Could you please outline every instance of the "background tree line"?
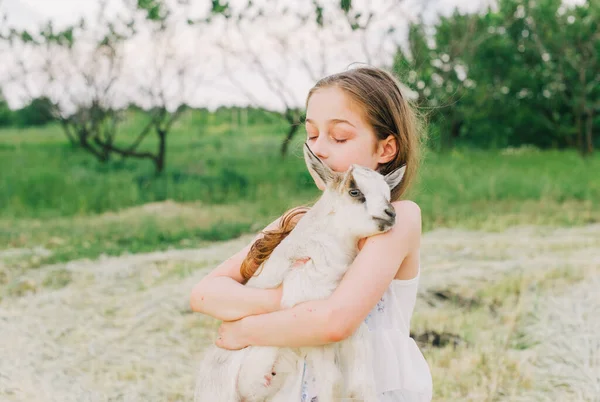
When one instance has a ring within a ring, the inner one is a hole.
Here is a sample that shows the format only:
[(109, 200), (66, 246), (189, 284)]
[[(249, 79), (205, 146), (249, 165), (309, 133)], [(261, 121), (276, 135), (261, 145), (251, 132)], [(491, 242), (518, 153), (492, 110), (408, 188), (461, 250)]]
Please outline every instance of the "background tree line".
[(459, 143), (481, 147), (498, 147), (532, 145), (542, 148), (575, 148), (583, 155), (591, 154), (600, 142), (600, 66), (597, 61), (600, 50), (600, 3), (589, 1), (569, 8), (559, 0), (522, 1), (518, 0), (500, 0), (495, 10), (480, 14), (463, 14), (456, 12), (448, 17), (442, 17), (433, 28), (422, 23), (412, 24), (409, 31), (408, 51), (399, 50), (393, 67), (407, 84), (418, 93), (418, 103), (430, 113), (437, 148), (450, 148)]
[[(101, 4), (95, 24), (84, 20), (58, 31), (49, 21), (36, 32), (13, 29), (4, 21), (0, 29), (2, 58), (11, 59), (13, 68), (1, 87), (21, 88), (29, 102), (19, 110), (10, 110), (0, 91), (0, 126), (24, 127), (58, 121), (70, 143), (105, 162), (115, 157), (148, 159), (159, 173), (165, 169), (168, 136), (172, 126), (185, 111), (198, 91), (209, 91), (205, 85), (216, 78), (204, 66), (218, 62), (220, 67), (216, 75), (229, 77), (231, 91), (241, 92), (251, 106), (231, 117), (245, 123), (267, 118), (283, 121), (281, 155), (286, 155), (288, 145), (302, 124), (303, 97), (293, 93), (287, 72), (292, 65), (314, 81), (327, 73), (332, 59), (351, 42), (362, 42), (362, 52), (356, 59), (394, 71), (429, 122), (430, 147), (442, 151), (458, 146), (493, 148), (531, 145), (542, 148), (575, 148), (583, 155), (590, 155), (600, 143), (600, 67), (597, 60), (600, 49), (600, 2), (590, 1), (568, 7), (559, 0), (498, 0), (494, 7), (473, 15), (457, 11), (428, 25), (423, 20), (410, 21), (407, 38), (398, 41), (399, 27), (385, 17), (391, 14), (400, 19), (399, 1), (380, 2), (377, 7), (359, 8), (349, 0), (333, 3), (314, 0), (292, 9), (284, 3), (272, 2), (268, 8), (250, 2), (236, 10), (227, 2), (212, 0), (200, 11), (193, 9), (190, 3), (153, 0), (123, 0), (122, 12), (108, 16)], [(245, 39), (262, 27), (285, 20), (291, 25), (285, 31), (265, 29), (260, 40), (275, 46), (279, 59), (265, 61), (257, 47)], [(277, 105), (269, 105), (230, 69), (241, 63), (260, 78)], [(144, 115), (145, 121), (136, 132), (123, 137), (120, 130), (128, 109)], [(127, 70), (130, 48), (141, 44), (150, 48), (149, 56), (135, 70)], [(200, 38), (214, 28), (220, 31), (216, 54), (210, 51)], [(181, 27), (191, 27), (195, 39), (186, 38)], [(316, 51), (311, 54), (304, 44), (312, 37)], [(142, 144), (153, 136), (156, 144), (152, 150)], [(31, 76), (43, 76), (32, 90)], [(373, 32), (377, 32), (379, 47), (373, 48)], [(207, 122), (215, 115), (224, 112), (205, 112)], [(377, 58), (387, 50), (391, 58)]]

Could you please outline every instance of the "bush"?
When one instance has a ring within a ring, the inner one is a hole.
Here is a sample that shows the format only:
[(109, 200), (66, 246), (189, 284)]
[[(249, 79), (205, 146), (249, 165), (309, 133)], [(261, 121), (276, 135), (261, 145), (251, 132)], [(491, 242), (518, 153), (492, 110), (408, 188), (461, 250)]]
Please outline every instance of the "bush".
[(54, 120), (54, 116), (52, 112), (53, 108), (53, 104), (49, 98), (41, 97), (32, 100), (30, 104), (14, 112), (13, 125), (18, 127), (41, 126), (46, 124)]
[(0, 97), (0, 127), (5, 127), (9, 126), (13, 124), (13, 113), (8, 106), (8, 104), (3, 100), (1, 96)]

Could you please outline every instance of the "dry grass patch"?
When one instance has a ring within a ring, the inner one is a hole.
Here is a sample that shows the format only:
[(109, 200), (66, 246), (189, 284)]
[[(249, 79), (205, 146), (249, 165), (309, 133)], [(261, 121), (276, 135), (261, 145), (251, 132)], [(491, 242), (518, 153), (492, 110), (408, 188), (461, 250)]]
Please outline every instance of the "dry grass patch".
[[(212, 340), (219, 322), (189, 311), (190, 288), (210, 269), (244, 246), (252, 237), (247, 237), (194, 250), (176, 250), (56, 264), (22, 272), (18, 279), (36, 283), (38, 291), (7, 295), (0, 303), (0, 401), (31, 401), (42, 396), (50, 400), (73, 401), (89, 400), (186, 401), (192, 399), (195, 367), (203, 349)], [(600, 224), (576, 228), (518, 227), (496, 233), (443, 229), (427, 233), (423, 236), (420, 292), (411, 327), (433, 371), (435, 401), (537, 401), (552, 394), (540, 379), (553, 349), (546, 339), (531, 337), (538, 325), (552, 333), (548, 321), (537, 321), (547, 297), (563, 297), (559, 303), (568, 306), (568, 301), (581, 299), (580, 285), (599, 272)], [(578, 389), (584, 371), (573, 370), (572, 389)], [(597, 324), (597, 318), (591, 309), (584, 317)]]

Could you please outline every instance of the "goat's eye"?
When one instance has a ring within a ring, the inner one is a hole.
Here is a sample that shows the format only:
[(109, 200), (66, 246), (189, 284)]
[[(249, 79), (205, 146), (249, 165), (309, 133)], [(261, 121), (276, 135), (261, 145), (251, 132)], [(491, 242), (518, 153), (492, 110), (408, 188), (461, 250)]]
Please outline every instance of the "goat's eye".
[(361, 195), (361, 194), (360, 190), (354, 189), (353, 189), (349, 190), (349, 192), (350, 196), (355, 197), (357, 197)]

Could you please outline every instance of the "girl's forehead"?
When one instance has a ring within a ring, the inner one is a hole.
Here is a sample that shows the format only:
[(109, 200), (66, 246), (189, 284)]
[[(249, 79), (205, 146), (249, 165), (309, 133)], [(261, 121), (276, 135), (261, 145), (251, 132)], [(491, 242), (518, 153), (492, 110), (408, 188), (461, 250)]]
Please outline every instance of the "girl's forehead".
[(321, 88), (315, 91), (310, 98), (307, 107), (307, 119), (317, 122), (323, 123), (329, 120), (347, 120), (355, 125), (362, 123), (360, 109), (342, 89), (335, 87)]

